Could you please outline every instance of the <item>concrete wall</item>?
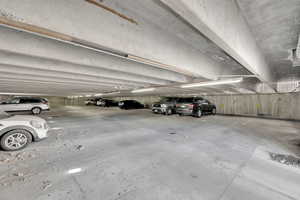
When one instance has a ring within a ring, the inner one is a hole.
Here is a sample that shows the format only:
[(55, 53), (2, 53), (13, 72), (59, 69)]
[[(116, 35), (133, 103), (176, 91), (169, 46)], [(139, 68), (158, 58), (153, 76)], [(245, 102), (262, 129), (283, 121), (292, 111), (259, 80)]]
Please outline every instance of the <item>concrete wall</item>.
[(65, 105), (65, 99), (67, 98), (61, 97), (44, 97), (49, 100), (50, 106), (52, 108), (56, 108), (61, 107)]
[(267, 117), (272, 118), (281, 119), (300, 120), (300, 93), (288, 93), (284, 94), (271, 94), (249, 95), (244, 95), (210, 96), (205, 97), (212, 102), (216, 104), (219, 115), (220, 114), (240, 115), (251, 116)]
[[(209, 100), (217, 106), (217, 111), (219, 114), (234, 115), (238, 115), (258, 117), (262, 117), (278, 119), (300, 120), (300, 93), (283, 93), (281, 94), (264, 94), (242, 95), (228, 95), (208, 96), (204, 96)], [(115, 100), (131, 99), (135, 99), (143, 103), (150, 105), (155, 102), (159, 101), (160, 97), (156, 96), (149, 97), (126, 97), (118, 98)]]

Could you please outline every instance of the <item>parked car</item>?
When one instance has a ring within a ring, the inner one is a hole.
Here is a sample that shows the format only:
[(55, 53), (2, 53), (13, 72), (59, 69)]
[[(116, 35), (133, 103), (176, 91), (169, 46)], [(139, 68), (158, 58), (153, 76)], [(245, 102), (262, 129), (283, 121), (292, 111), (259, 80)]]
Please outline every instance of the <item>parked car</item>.
[(176, 112), (176, 104), (179, 98), (177, 97), (165, 97), (159, 102), (157, 102), (152, 105), (152, 112), (154, 113), (158, 113), (168, 115), (175, 114)]
[(179, 99), (177, 104), (176, 105), (176, 114), (177, 112), (180, 116), (185, 115), (192, 115), (197, 117), (201, 117), (203, 114), (208, 113), (216, 114), (216, 106), (207, 100), (200, 97), (194, 97), (190, 98), (181, 98)]
[(32, 114), (37, 115), (41, 114), (42, 111), (46, 111), (50, 110), (50, 108), (48, 100), (44, 98), (34, 97), (16, 97), (6, 102), (2, 102), (0, 105), (0, 110), (7, 112), (19, 112), (30, 111)]
[(0, 145), (1, 149), (8, 151), (14, 151), (19, 150), (26, 147), (30, 143), (33, 141), (38, 141), (42, 139), (47, 137), (47, 133), (49, 128), (45, 120), (41, 118), (35, 116), (25, 115), (17, 115), (13, 116), (6, 113), (7, 112), (0, 111)]
[(194, 104), (193, 109), (193, 113), (192, 115), (199, 118), (204, 114), (210, 113), (211, 114), (215, 115), (217, 110), (216, 111), (216, 106), (207, 100), (205, 99), (201, 100), (203, 101), (199, 101), (195, 103)]
[(87, 99), (85, 102), (85, 105), (88, 105), (86, 106), (91, 105), (97, 105), (97, 102), (102, 98), (89, 98), (91, 99)]
[(144, 105), (139, 102), (135, 100), (123, 100), (125, 101), (120, 101), (119, 104), (118, 103), (120, 109), (141, 109), (145, 107)]
[(98, 100), (96, 104), (97, 106), (108, 107), (114, 107), (118, 106), (118, 102), (114, 101), (115, 100), (105, 99), (101, 99), (99, 100)]

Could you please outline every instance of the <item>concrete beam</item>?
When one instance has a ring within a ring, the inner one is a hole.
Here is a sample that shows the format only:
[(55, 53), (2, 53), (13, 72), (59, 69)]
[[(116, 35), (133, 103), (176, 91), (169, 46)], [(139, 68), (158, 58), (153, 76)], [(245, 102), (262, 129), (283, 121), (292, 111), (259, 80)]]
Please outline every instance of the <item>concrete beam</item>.
[[(134, 18), (138, 18), (138, 25), (128, 23), (106, 11), (84, 1), (75, 0), (53, 1), (26, 0), (26, 3), (21, 5), (18, 0), (1, 0), (1, 4), (5, 7), (4, 11), (12, 15), (12, 19), (52, 30), (61, 33), (98, 44), (102, 46), (124, 52), (136, 56), (148, 59), (175, 67), (191, 73), (198, 77), (210, 79), (214, 79), (219, 75), (230, 74), (230, 69), (225, 68), (222, 64), (212, 59), (179, 38), (175, 34), (164, 30), (147, 20), (141, 15), (133, 12), (129, 12), (126, 8), (122, 8), (126, 14), (130, 16), (134, 15)], [(117, 2), (111, 2), (111, 9), (120, 9)], [(50, 8), (57, 10), (64, 10), (64, 12), (58, 12), (54, 15)], [(32, 8), (37, 12), (32, 16)], [(81, 11), (79, 15), (74, 11)], [(178, 20), (175, 16), (173, 20)], [(46, 24), (44, 19), (48, 19)]]
[(208, 0), (210, 1), (202, 0), (191, 0), (187, 1), (181, 0), (159, 0), (162, 2), (183, 18), (207, 37), (230, 55), (251, 72), (256, 75), (261, 81), (269, 83), (273, 82), (274, 78), (264, 57), (263, 52), (259, 49), (253, 36), (235, 0)]
[[(173, 72), (156, 68), (151, 66), (134, 62), (121, 58), (113, 56), (76, 46), (53, 40), (40, 37), (27, 33), (21, 32), (3, 27), (0, 27), (0, 44), (1, 42), (0, 50), (20, 54), (25, 54), (36, 58), (32, 58), (32, 63), (34, 59), (41, 58), (48, 59), (56, 62), (55, 64), (59, 64), (60, 61), (62, 65), (69, 65), (67, 67), (71, 67), (72, 64), (74, 68), (79, 68), (80, 64), (82, 69), (83, 67), (85, 72), (91, 72), (95, 74), (102, 74), (101, 70), (106, 71), (111, 70), (116, 74), (113, 76), (117, 79), (120, 76), (126, 76), (130, 74), (136, 75), (136, 78), (142, 77), (143, 78), (149, 77), (168, 81), (177, 82), (187, 82), (188, 80), (186, 76)], [(160, 85), (164, 83), (156, 83)], [(47, 64), (54, 64), (48, 62)], [(96, 68), (98, 72), (94, 71)], [(35, 63), (39, 62), (38, 59)], [(56, 65), (52, 65), (54, 68)]]
[(0, 64), (0, 74), (3, 75), (22, 75), (32, 77), (37, 77), (42, 78), (40, 77), (53, 78), (58, 78), (62, 80), (85, 81), (83, 82), (92, 83), (104, 83), (114, 85), (125, 85), (133, 87), (140, 87), (145, 86), (148, 84), (135, 82), (115, 79), (109, 79), (97, 76), (91, 76), (72, 73), (61, 72), (48, 70), (41, 70), (33, 68), (29, 68), (21, 66), (6, 65)]
[(115, 70), (105, 69), (93, 66), (81, 65), (68, 62), (38, 57), (25, 55), (2, 51), (0, 49), (0, 63), (1, 67), (0, 69), (9, 71), (14, 73), (15, 68), (19, 68), (24, 73), (35, 73), (39, 72), (42, 73), (44, 72), (60, 76), (62, 73), (66, 76), (73, 77), (75, 73), (75, 75), (89, 76), (90, 77), (98, 78), (99, 81), (112, 80), (117, 80), (130, 82), (134, 82), (146, 85), (147, 84), (155, 84), (162, 85), (171, 83), (171, 81), (164, 80), (141, 75), (139, 76), (131, 73), (121, 72)]

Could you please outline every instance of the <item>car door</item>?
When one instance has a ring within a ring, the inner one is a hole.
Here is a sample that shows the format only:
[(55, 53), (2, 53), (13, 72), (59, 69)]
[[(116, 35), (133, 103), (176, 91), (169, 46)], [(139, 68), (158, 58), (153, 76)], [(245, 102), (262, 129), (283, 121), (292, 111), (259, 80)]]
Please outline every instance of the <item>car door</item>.
[(211, 112), (212, 112), (212, 111), (214, 108), (214, 104), (212, 104), (212, 103), (208, 101), (208, 111)]
[(203, 104), (202, 102), (203, 106), (205, 112), (209, 112), (210, 110), (210, 102), (208, 100), (204, 99), (203, 100)]
[(23, 111), (28, 111), (32, 109), (32, 108), (37, 106), (38, 108), (40, 103), (39, 99), (29, 98), (23, 98), (25, 99), (20, 99), (20, 101), (19, 105), (20, 109), (25, 110)]
[(1, 108), (5, 111), (18, 111), (19, 109), (19, 107), (20, 99), (16, 99), (18, 98), (14, 99), (13, 99), (7, 103), (3, 105), (1, 105)]

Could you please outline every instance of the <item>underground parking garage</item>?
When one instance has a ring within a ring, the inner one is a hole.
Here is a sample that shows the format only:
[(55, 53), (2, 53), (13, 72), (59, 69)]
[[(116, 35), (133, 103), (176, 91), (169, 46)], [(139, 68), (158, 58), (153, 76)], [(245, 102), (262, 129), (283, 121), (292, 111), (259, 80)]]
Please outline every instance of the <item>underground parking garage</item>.
[(0, 0), (0, 200), (24, 199), (29, 200), (82, 200), (99, 199), (104, 200), (129, 199), (162, 200), (173, 199), (234, 200), (238, 199), (253, 200), (283, 200), (300, 199), (300, 2), (296, 0), (189, 0), (63, 0), (49, 1), (27, 0), (22, 2), (15, 0)]

